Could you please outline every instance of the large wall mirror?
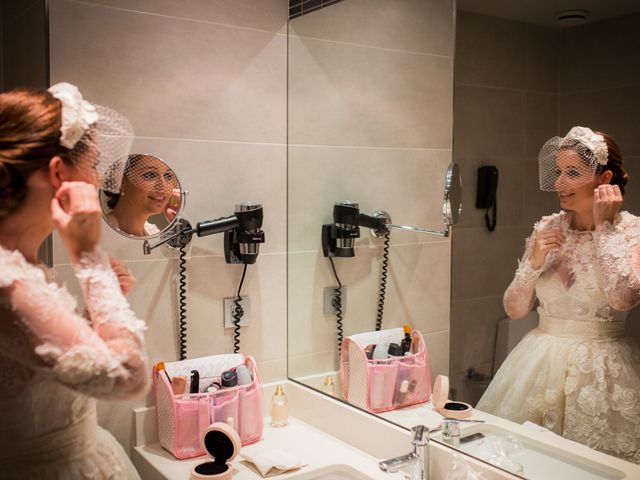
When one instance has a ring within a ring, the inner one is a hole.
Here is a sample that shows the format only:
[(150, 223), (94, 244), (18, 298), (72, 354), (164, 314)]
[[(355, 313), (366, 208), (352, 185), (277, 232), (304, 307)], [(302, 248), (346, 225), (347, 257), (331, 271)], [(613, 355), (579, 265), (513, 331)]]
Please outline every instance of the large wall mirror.
[[(578, 125), (609, 133), (619, 145), (631, 178), (625, 193), (624, 208), (634, 214), (640, 213), (640, 186), (636, 184), (640, 146), (636, 130), (640, 93), (640, 64), (636, 52), (640, 39), (636, 26), (640, 18), (636, 2), (588, 2), (585, 24), (580, 13), (558, 24), (559, 2), (496, 2), (461, 0), (456, 5), (448, 1), (345, 0), (289, 20), (288, 299), (288, 373), (293, 379), (361, 407), (401, 425), (428, 424), (434, 417), (419, 405), (385, 411), (385, 406), (419, 396), (419, 388), (412, 384), (412, 364), (396, 367), (394, 393), (368, 383), (363, 394), (353, 378), (340, 377), (341, 355), (353, 364), (356, 351), (373, 356), (378, 345), (408, 345), (409, 357), (423, 344), (428, 352), (432, 383), (439, 374), (449, 376), (449, 398), (476, 406), (507, 354), (538, 321), (535, 314), (516, 324), (504, 321), (503, 294), (513, 278), (526, 239), (541, 216), (560, 211), (558, 195), (539, 191), (537, 156), (545, 141)], [(433, 227), (441, 225), (443, 177), (450, 160), (460, 165), (464, 187), (462, 214), (449, 239), (392, 230), (389, 240), (371, 235), (369, 228), (360, 228), (360, 236), (353, 240), (352, 256), (326, 258), (322, 246), (322, 225), (336, 224), (335, 204), (357, 204), (360, 212), (387, 211), (393, 223)], [(496, 228), (490, 232), (485, 225), (485, 209), (475, 209), (478, 168), (491, 165), (498, 169)], [(640, 448), (640, 392), (631, 389), (626, 419), (631, 427), (627, 444), (615, 443), (613, 455), (637, 462)], [(627, 336), (638, 337), (637, 312), (632, 309), (627, 320)], [(384, 290), (381, 334), (376, 333), (382, 286)], [(607, 431), (606, 416), (600, 416), (600, 426), (592, 430)], [(376, 391), (373, 405), (362, 398)], [(614, 390), (604, 392), (610, 406)], [(338, 278), (343, 289), (336, 300)], [(608, 450), (594, 440), (595, 449)], [(403, 326), (409, 326), (406, 340)]]

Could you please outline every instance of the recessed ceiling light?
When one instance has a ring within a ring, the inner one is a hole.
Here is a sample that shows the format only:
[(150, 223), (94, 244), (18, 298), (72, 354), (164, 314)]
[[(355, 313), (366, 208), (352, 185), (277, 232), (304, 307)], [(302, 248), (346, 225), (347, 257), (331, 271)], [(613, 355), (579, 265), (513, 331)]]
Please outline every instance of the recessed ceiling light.
[(568, 27), (582, 25), (586, 23), (588, 14), (588, 11), (584, 10), (566, 10), (564, 11), (558, 12), (556, 17), (557, 21), (560, 25)]

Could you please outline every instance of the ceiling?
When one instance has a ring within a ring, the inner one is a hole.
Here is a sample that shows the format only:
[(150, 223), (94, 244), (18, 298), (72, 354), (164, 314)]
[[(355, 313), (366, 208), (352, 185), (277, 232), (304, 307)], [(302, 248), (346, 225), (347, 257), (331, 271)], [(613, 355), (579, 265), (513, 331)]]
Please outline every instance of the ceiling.
[(588, 10), (587, 24), (606, 19), (625, 15), (640, 12), (640, 1), (636, 0), (457, 0), (457, 8), (461, 10), (510, 19), (547, 27), (558, 28), (565, 28), (556, 22), (556, 14), (561, 11), (568, 10)]

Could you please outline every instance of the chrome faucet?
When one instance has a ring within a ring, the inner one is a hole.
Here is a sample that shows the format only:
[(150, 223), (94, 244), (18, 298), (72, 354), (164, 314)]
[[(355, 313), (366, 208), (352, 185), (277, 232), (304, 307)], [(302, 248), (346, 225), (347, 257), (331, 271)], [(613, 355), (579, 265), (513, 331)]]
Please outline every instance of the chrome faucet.
[(382, 471), (390, 473), (396, 472), (401, 468), (406, 466), (410, 467), (411, 480), (429, 480), (429, 429), (423, 425), (417, 425), (411, 429), (412, 435), (411, 439), (412, 451), (405, 455), (385, 460), (379, 462), (379, 467)]

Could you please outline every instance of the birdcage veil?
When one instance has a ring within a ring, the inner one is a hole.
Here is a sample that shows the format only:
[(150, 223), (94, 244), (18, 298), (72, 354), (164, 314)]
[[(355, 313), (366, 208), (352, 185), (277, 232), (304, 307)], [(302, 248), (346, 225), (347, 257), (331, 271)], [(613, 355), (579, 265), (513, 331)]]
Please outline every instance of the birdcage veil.
[(595, 133), (591, 129), (584, 127), (574, 127), (563, 137), (555, 136), (548, 140), (541, 149), (538, 156), (540, 189), (544, 191), (557, 191), (565, 189), (576, 188), (592, 181), (601, 167), (607, 164), (608, 156), (607, 145), (603, 136)]
[(69, 150), (69, 159), (84, 177), (95, 181), (103, 186), (107, 190), (116, 192), (120, 190), (122, 176), (112, 175), (110, 181), (105, 185), (102, 179), (110, 166), (119, 159), (127, 157), (134, 139), (134, 133), (132, 125), (126, 117), (110, 108), (94, 104), (84, 99), (77, 87), (68, 83), (60, 83), (52, 86), (49, 90), (62, 104), (62, 120), (60, 144)]

